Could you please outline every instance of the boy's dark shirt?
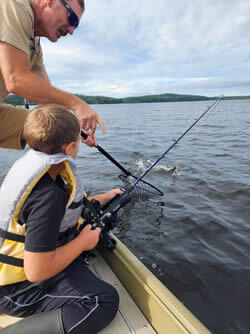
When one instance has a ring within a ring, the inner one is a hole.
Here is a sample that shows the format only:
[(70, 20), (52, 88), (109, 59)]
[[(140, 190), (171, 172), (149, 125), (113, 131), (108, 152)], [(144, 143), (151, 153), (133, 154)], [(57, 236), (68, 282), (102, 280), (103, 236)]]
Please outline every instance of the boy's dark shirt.
[[(47, 172), (37, 184), (25, 202), (23, 207), (19, 216), (19, 222), (26, 225), (25, 250), (32, 252), (46, 252), (55, 250), (61, 222), (65, 213), (66, 205), (68, 200), (68, 196), (64, 189), (64, 181), (59, 177), (54, 181)], [(8, 295), (14, 292), (19, 291), (26, 287), (29, 281), (19, 283), (6, 286), (0, 287), (0, 295)]]

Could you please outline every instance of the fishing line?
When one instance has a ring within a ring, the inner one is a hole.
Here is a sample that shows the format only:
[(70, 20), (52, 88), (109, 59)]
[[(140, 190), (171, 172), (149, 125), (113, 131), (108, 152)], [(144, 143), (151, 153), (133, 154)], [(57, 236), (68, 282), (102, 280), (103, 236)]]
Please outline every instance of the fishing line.
[(176, 146), (179, 142), (195, 125), (207, 114), (209, 110), (213, 110), (212, 107), (216, 108), (216, 107), (219, 103), (221, 99), (221, 97), (218, 97), (204, 112), (193, 122), (175, 142), (171, 145), (170, 146), (156, 161), (133, 183), (136, 187), (136, 184), (142, 180), (155, 166), (155, 165), (159, 163), (159, 161), (163, 159), (168, 152)]
[(198, 122), (207, 114), (209, 110), (211, 110), (217, 106), (221, 99), (221, 97), (219, 97), (193, 122), (184, 132), (157, 160), (138, 178), (132, 183), (130, 181), (127, 175), (120, 175), (121, 180), (127, 184), (124, 192), (122, 195), (118, 195), (111, 201), (107, 207), (102, 213), (99, 222), (94, 226), (99, 226), (105, 231), (109, 231), (114, 227), (110, 223), (110, 217), (116, 214), (123, 207), (130, 202), (132, 196), (134, 196), (137, 191), (140, 195), (141, 190), (140, 186), (142, 181), (142, 178), (146, 176), (159, 161), (163, 159), (169, 151), (175, 147), (179, 142)]
[[(158, 159), (138, 178), (132, 183), (130, 182), (129, 177), (126, 173), (120, 176), (121, 180), (126, 183), (125, 190), (122, 195), (118, 195), (113, 199), (109, 202), (107, 206), (101, 210), (97, 220), (93, 221), (92, 228), (101, 227), (103, 234), (107, 236), (107, 241), (110, 241), (108, 246), (111, 250), (115, 248), (115, 243), (109, 235), (110, 230), (114, 229), (115, 225), (111, 217), (117, 217), (118, 211), (128, 203), (130, 202), (132, 197), (134, 197), (136, 193), (140, 194), (145, 193), (143, 187), (141, 187), (142, 182), (142, 178), (146, 176), (159, 161), (163, 159), (168, 152), (175, 147), (180, 140), (208, 113), (208, 111), (217, 106), (221, 99), (218, 97), (215, 102), (210, 105), (187, 129)], [(86, 137), (86, 134), (83, 136)]]
[[(147, 169), (143, 172), (141, 176), (137, 178), (137, 177), (133, 175), (127, 170), (119, 163), (107, 152), (99, 145), (94, 146), (98, 149), (99, 153), (100, 152), (119, 168), (124, 174), (120, 175), (119, 177), (124, 184), (126, 192), (131, 193), (133, 190), (133, 196), (140, 197), (145, 197), (145, 195), (163, 196), (163, 193), (157, 188), (151, 184), (143, 180), (142, 179), (162, 160), (170, 150), (174, 148), (179, 142), (198, 122), (210, 111), (214, 110), (217, 106), (222, 98), (223, 97), (218, 97), (189, 127), (185, 130), (183, 134), (181, 134), (165, 152)], [(85, 139), (87, 138), (87, 134), (81, 131), (81, 136)]]

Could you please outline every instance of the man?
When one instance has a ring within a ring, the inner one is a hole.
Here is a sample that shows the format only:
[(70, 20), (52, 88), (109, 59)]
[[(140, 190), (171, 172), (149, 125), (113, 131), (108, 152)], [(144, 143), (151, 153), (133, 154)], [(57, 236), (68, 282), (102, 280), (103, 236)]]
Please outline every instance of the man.
[(1, 103), (9, 93), (13, 93), (40, 104), (54, 103), (65, 107), (70, 110), (74, 111), (80, 121), (81, 126), (90, 136), (94, 134), (97, 124), (105, 131), (104, 125), (98, 114), (83, 101), (72, 94), (58, 89), (51, 85), (47, 72), (43, 63), (41, 46), (40, 45), (40, 37), (46, 37), (52, 42), (56, 42), (61, 36), (72, 35), (74, 31), (77, 27), (84, 12), (84, 0), (1, 0), (0, 3), (0, 147), (13, 148), (20, 149), (24, 147), (25, 143), (22, 137), (23, 124), (27, 114), (26, 110)]

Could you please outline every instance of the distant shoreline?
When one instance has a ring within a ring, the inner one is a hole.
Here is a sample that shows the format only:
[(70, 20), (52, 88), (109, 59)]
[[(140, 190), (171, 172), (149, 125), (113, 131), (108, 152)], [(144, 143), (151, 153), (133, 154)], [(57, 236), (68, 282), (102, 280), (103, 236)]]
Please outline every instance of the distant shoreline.
[[(143, 103), (178, 102), (204, 101), (214, 100), (218, 97), (209, 97), (197, 95), (170, 94), (166, 93), (167, 94), (154, 95), (150, 95), (131, 97), (120, 98), (116, 98), (101, 96), (90, 96), (75, 94), (75, 95), (89, 104), (112, 104), (135, 103)], [(6, 103), (16, 105), (23, 105), (24, 101), (22, 97), (13, 94), (8, 96), (4, 101)], [(223, 100), (250, 99), (250, 96), (225, 96), (221, 99)], [(35, 104), (34, 102), (30, 104)]]

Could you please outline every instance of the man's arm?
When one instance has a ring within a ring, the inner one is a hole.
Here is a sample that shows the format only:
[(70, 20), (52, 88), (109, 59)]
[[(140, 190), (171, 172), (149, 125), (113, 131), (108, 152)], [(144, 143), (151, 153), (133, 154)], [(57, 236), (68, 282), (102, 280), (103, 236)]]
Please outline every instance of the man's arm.
[(82, 128), (86, 130), (92, 129), (88, 132), (92, 135), (95, 131), (97, 123), (101, 127), (102, 131), (105, 131), (103, 122), (96, 112), (83, 101), (74, 95), (54, 87), (46, 80), (44, 80), (36, 74), (31, 72), (29, 58), (27, 54), (13, 46), (4, 42), (0, 42), (0, 67), (5, 83), (7, 89), (9, 93), (13, 93), (40, 104), (44, 104), (53, 103), (61, 105), (75, 112), (76, 116), (79, 118)]
[(34, 73), (35, 74), (48, 83), (50, 83), (50, 80), (47, 72), (44, 65), (40, 65), (42, 66), (36, 66), (32, 68), (32, 73)]

